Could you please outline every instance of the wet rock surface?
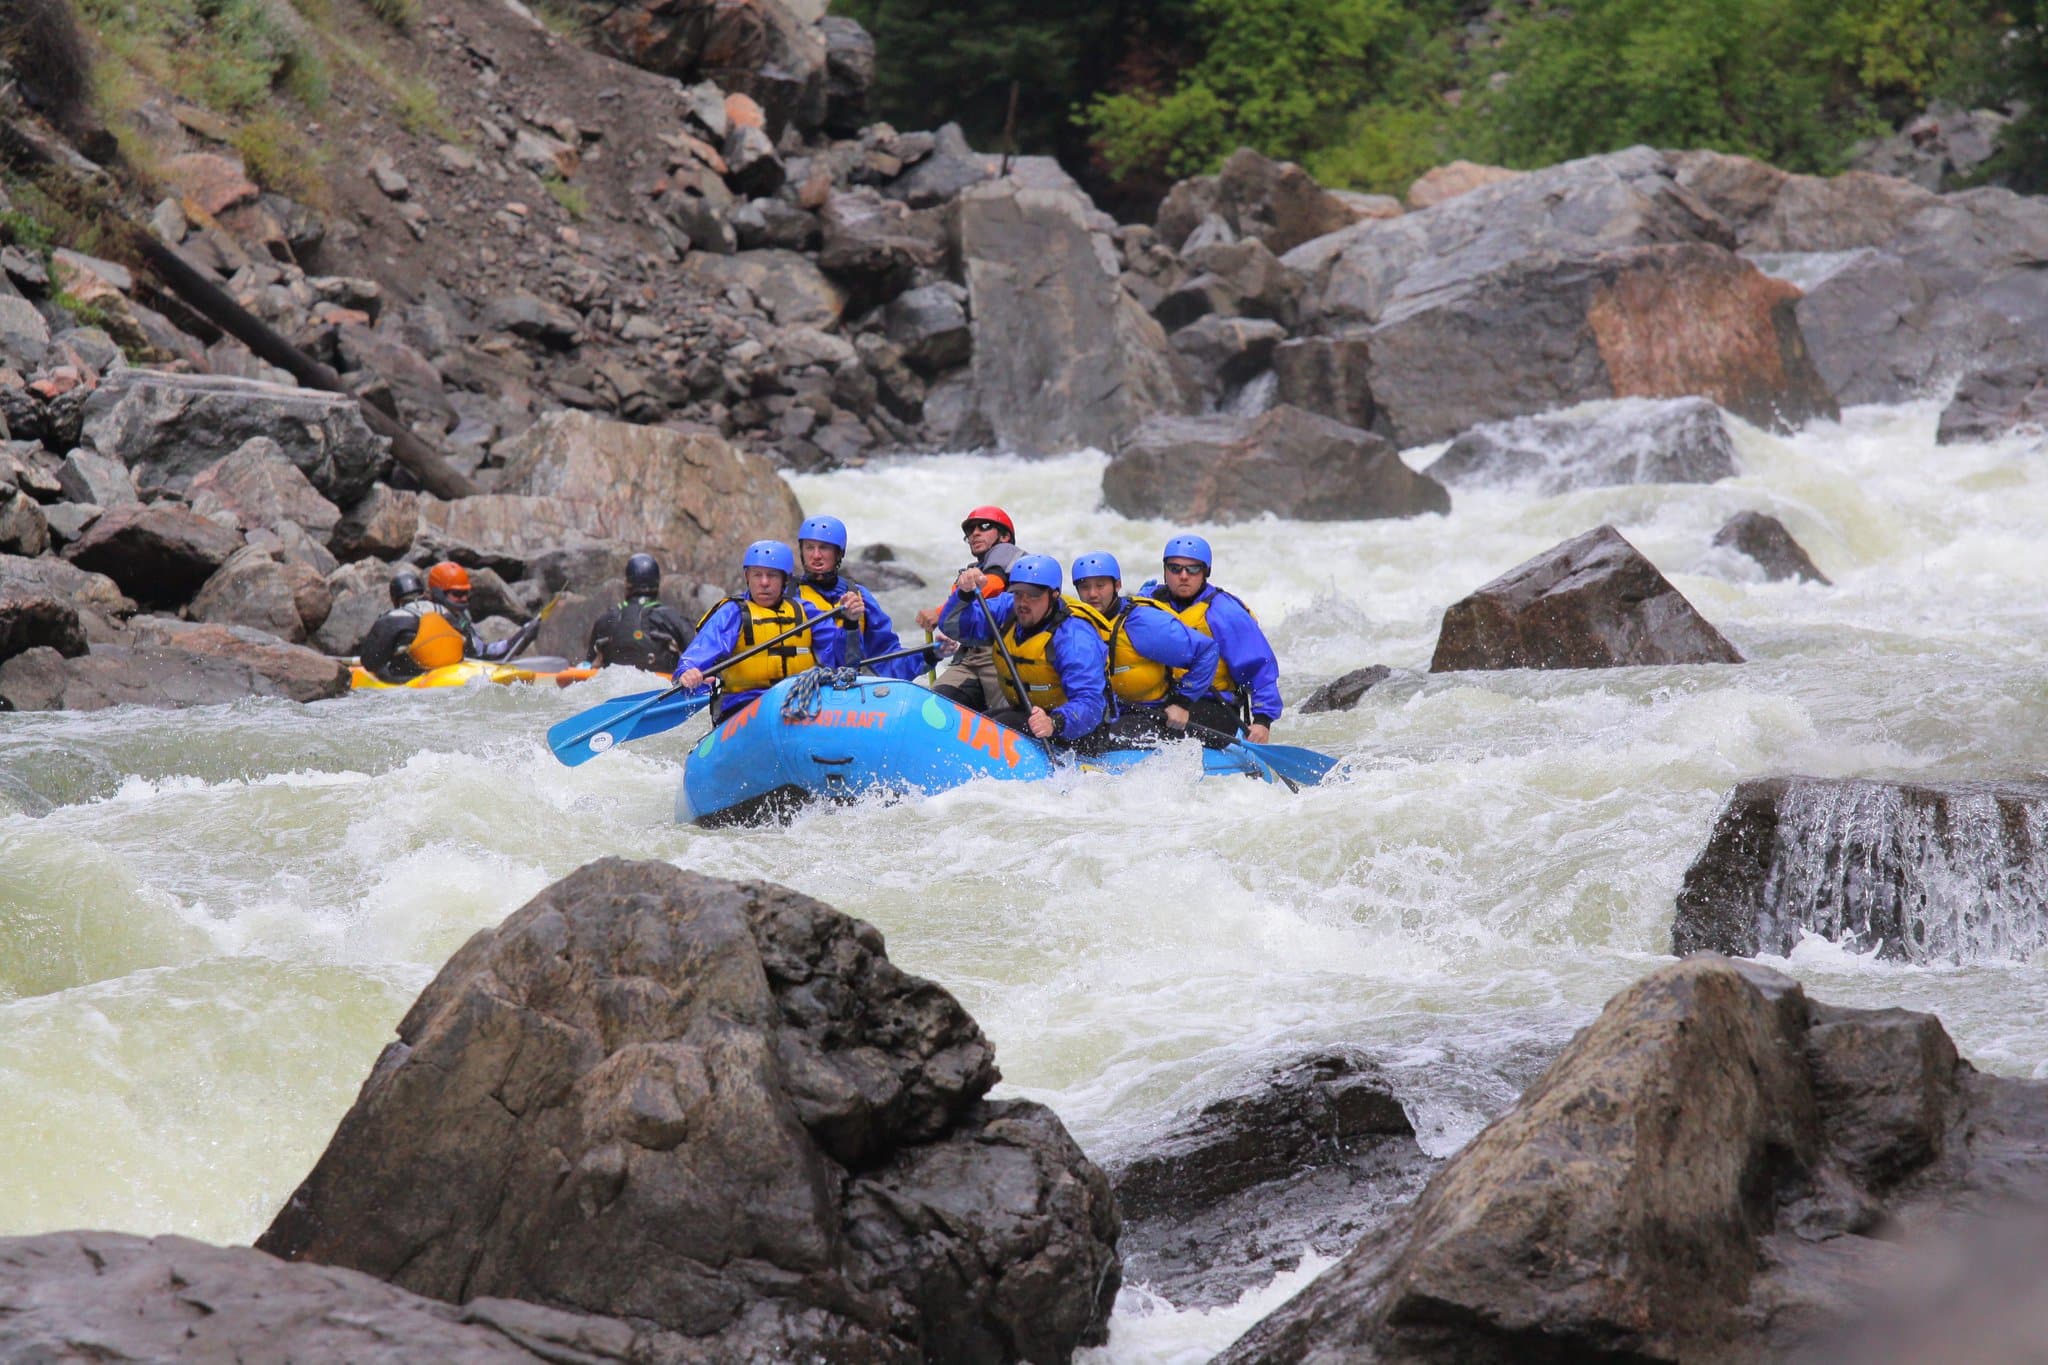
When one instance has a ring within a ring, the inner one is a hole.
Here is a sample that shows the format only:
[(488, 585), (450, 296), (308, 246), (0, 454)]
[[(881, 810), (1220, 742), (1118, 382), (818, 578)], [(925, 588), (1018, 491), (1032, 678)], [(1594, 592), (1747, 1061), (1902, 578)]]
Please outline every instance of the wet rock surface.
[(1499, 577), (1446, 609), (1430, 672), (1508, 668), (1586, 668), (1705, 663), (1741, 663), (1743, 657), (1618, 531), (1606, 525), (1563, 543)]
[(1390, 677), (1392, 671), (1384, 665), (1372, 665), (1348, 672), (1316, 689), (1300, 706), (1301, 713), (1310, 714), (1353, 709), (1367, 692)]
[(2048, 1192), (2048, 1086), (1981, 1075), (1960, 1059), (1937, 1019), (1903, 1010), (1848, 1010), (1811, 1001), (1791, 977), (1725, 958), (1705, 955), (1659, 970), (1617, 996), (1533, 1087), (1438, 1172), (1414, 1205), (1233, 1345), (1223, 1362), (1774, 1358), (1852, 1323), (1875, 1266), (1899, 1261), (1898, 1235)]
[(1114, 456), (1104, 475), (1104, 496), (1109, 506), (1127, 516), (1225, 522), (1242, 521), (1266, 513), (1306, 520), (1372, 519), (1449, 512), (1450, 496), (1432, 477), (1410, 470), (1387, 440), (1292, 406), (1279, 406), (1248, 420), (1226, 416), (1150, 418)]
[(1942, 415), (1937, 431), (1938, 444), (1991, 440), (2017, 430), (2048, 425), (2048, 366), (2034, 360), (1972, 373), (1963, 380)]
[(1729, 519), (1716, 533), (1712, 543), (1716, 546), (1731, 548), (1747, 556), (1761, 566), (1769, 580), (1776, 581), (1795, 578), (1824, 585), (1831, 583), (1777, 518), (1753, 510), (1739, 513)]
[(304, 1359), (347, 1360), (372, 1365), (431, 1360), (458, 1365), (528, 1365), (653, 1359), (653, 1345), (625, 1324), (501, 1300), (481, 1299), (460, 1307), (423, 1298), (350, 1270), (288, 1264), (253, 1249), (217, 1247), (171, 1235), (148, 1239), (114, 1232), (60, 1232), (0, 1240), (0, 1355), (13, 1360), (135, 1360), (170, 1361)]
[(1127, 1278), (1181, 1306), (1224, 1303), (1298, 1263), (1305, 1250), (1336, 1255), (1414, 1195), (1438, 1163), (1423, 1154), (1392, 1086), (1362, 1053), (1342, 1048), (1285, 1064), (1190, 1115), (1166, 1138), (1112, 1168), (1112, 1177), (1125, 1224), (1121, 1245)]
[(890, 965), (874, 930), (782, 888), (708, 880), (666, 865), (612, 860), (589, 864), (463, 947), (412, 1007), (323, 1157), (258, 1245), (288, 1258), (349, 1266), (450, 1302), (488, 1294), (643, 1321), (686, 1337), (710, 1359), (813, 1353), (876, 1360), (1057, 1358), (1100, 1336), (1116, 1287), (1116, 1216), (1106, 1181), (1040, 1105), (980, 1099), (996, 1078), (992, 1049), (949, 994)]
[(1630, 399), (1569, 412), (1528, 417), (1476, 427), (1456, 437), (1426, 472), (1449, 486), (1526, 487), (1545, 496), (1590, 487), (1646, 483), (1709, 483), (1738, 473), (1732, 436), (1718, 407), (1703, 399)]
[(2048, 941), (2048, 782), (1907, 782), (1779, 776), (1744, 782), (1730, 794), (1701, 853), (1685, 873), (1673, 927), (1674, 953), (1787, 954), (1806, 932), (1889, 959), (1954, 963), (2026, 960)]

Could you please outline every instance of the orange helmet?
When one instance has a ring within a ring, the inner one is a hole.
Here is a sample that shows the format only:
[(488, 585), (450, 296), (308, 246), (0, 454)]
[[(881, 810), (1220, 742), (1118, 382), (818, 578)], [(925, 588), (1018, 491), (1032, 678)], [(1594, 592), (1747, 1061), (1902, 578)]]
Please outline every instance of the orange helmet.
[(465, 568), (451, 561), (442, 561), (433, 565), (427, 576), (427, 582), (430, 589), (439, 592), (459, 591), (468, 592), (471, 587), (470, 578)]

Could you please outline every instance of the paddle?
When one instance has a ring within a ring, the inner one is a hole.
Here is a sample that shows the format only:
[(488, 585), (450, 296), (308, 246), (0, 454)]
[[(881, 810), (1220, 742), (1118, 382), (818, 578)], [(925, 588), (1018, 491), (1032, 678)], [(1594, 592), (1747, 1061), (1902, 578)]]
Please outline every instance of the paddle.
[(509, 662), (532, 645), (542, 625), (567, 595), (565, 591), (556, 591), (539, 611), (536, 616), (520, 627), (501, 661)]
[(1027, 725), (1023, 732), (1041, 746), (1050, 762), (1057, 764), (1058, 758), (1049, 739), (1032, 736), (1028, 728), (1028, 717), (1032, 706), (1030, 695), (1023, 682), (1004, 639), (1002, 629), (995, 619), (987, 604), (987, 600), (977, 592), (974, 600), (979, 604), (993, 634), (995, 646), (1011, 675), (1011, 679), (1027, 718)]
[(1242, 750), (1257, 763), (1296, 790), (1302, 785), (1316, 785), (1338, 764), (1336, 758), (1297, 746), (1258, 744), (1191, 722), (1185, 728), (1190, 732), (1215, 738), (1228, 751)]
[[(617, 744), (663, 732), (685, 721), (710, 702), (710, 693), (688, 698), (655, 714), (656, 707), (686, 691), (680, 684), (665, 689), (618, 698), (591, 707), (548, 728), (548, 741), (554, 756), (566, 766), (577, 766)], [(772, 638), (715, 663), (703, 672), (721, 671), (758, 654), (812, 627), (818, 622), (841, 614), (843, 608), (836, 607)]]
[(1280, 773), (1258, 753), (1256, 747), (1247, 742), (1190, 721), (1184, 726), (1185, 730), (1196, 735), (1207, 736), (1218, 741), (1223, 752), (1239, 756), (1252, 764), (1258, 774), (1270, 782), (1277, 781), (1285, 784), (1291, 792), (1299, 793), (1301, 784)]

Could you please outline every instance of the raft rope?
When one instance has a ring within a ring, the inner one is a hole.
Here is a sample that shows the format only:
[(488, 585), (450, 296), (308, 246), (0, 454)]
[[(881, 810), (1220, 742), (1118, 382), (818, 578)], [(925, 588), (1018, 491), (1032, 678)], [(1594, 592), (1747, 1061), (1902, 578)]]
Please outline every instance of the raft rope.
[(852, 667), (840, 667), (834, 669), (812, 668), (796, 676), (784, 698), (781, 713), (784, 720), (806, 719), (816, 714), (820, 706), (819, 694), (821, 687), (828, 685), (836, 689), (849, 689), (855, 685), (859, 670)]

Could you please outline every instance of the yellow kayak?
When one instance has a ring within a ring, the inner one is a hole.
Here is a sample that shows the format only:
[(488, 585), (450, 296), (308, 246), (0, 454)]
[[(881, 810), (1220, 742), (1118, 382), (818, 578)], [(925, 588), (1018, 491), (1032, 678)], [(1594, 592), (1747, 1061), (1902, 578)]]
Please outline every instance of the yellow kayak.
[(595, 675), (595, 668), (569, 666), (565, 659), (532, 659), (520, 664), (505, 664), (466, 659), (457, 663), (433, 669), (402, 683), (389, 683), (381, 680), (358, 663), (351, 663), (351, 687), (358, 690), (390, 690), (459, 687), (482, 683), (500, 684), (550, 682), (563, 687)]

